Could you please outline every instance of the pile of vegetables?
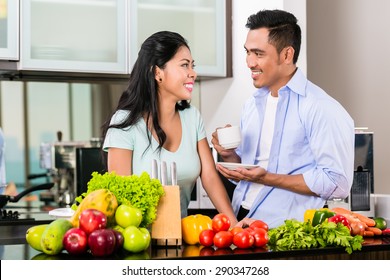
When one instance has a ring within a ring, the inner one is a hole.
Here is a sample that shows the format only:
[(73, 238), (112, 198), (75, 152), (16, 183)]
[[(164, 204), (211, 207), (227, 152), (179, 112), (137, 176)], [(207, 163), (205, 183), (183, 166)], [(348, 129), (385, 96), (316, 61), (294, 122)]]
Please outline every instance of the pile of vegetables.
[(268, 230), (269, 239), (268, 246), (273, 250), (282, 250), (280, 251), (299, 249), (319, 248), (332, 247), (345, 247), (346, 252), (350, 254), (356, 250), (360, 250), (364, 240), (362, 235), (351, 236), (349, 228), (340, 223), (329, 222), (326, 220), (319, 224), (314, 225), (309, 221), (302, 222), (292, 219), (290, 220), (286, 220), (284, 224), (278, 227)]
[(115, 196), (119, 205), (123, 204), (132, 206), (141, 210), (143, 218), (139, 227), (148, 227), (156, 218), (157, 207), (160, 197), (164, 194), (164, 190), (159, 180), (150, 178), (149, 174), (145, 172), (140, 175), (122, 176), (115, 174), (115, 172), (100, 174), (97, 172), (93, 172), (92, 177), (87, 186), (87, 191), (76, 198), (76, 204), (72, 205), (72, 209), (76, 210), (78, 206), (89, 193), (99, 189), (109, 189)]

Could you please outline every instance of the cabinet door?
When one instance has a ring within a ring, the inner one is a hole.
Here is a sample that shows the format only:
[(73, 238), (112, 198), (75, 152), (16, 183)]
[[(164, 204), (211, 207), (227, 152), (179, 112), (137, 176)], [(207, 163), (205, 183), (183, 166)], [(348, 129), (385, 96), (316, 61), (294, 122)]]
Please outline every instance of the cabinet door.
[(212, 77), (223, 77), (227, 76), (227, 52), (230, 47), (227, 43), (226, 17), (227, 5), (225, 0), (168, 0), (164, 1), (158, 0), (131, 0), (130, 11), (130, 25), (131, 53), (130, 57), (131, 65), (135, 63), (139, 49), (144, 40), (155, 32), (165, 30), (174, 31), (179, 33), (187, 39), (196, 65), (196, 70), (199, 76)]
[(7, 60), (19, 60), (19, 46), (18, 42), (19, 38), (19, 1), (11, 0), (0, 0), (0, 59)]
[(96, 73), (123, 74), (128, 73), (128, 46), (126, 16), (127, 0), (22, 0), (21, 5), (21, 55), (20, 70), (35, 70)]

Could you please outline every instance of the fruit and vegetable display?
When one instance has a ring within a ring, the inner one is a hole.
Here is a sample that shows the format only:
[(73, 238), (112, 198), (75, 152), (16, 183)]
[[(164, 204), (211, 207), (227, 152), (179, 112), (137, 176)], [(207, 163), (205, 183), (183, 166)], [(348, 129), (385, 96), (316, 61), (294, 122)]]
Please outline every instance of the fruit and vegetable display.
[(149, 246), (151, 241), (151, 236), (147, 227), (155, 220), (157, 207), (160, 198), (164, 193), (164, 189), (158, 180), (150, 178), (148, 174), (144, 173), (140, 176), (135, 175), (124, 177), (108, 173), (101, 175), (94, 172), (93, 177), (89, 182), (87, 192), (76, 199), (80, 205), (74, 207), (75, 212), (69, 219), (61, 218), (55, 220), (48, 224), (34, 226), (29, 228), (26, 233), (26, 242), (34, 249), (49, 255), (56, 255), (65, 250), (69, 255), (78, 255), (89, 254), (95, 257), (104, 257), (109, 256), (121, 250), (131, 253), (139, 253), (146, 250)]
[[(73, 205), (75, 212), (69, 219), (59, 218), (48, 224), (32, 226), (26, 231), (26, 241), (32, 248), (49, 256), (55, 256), (64, 252), (74, 256), (106, 257), (121, 252), (135, 256), (140, 253), (144, 254), (151, 244), (151, 235), (148, 228), (156, 218), (159, 199), (164, 194), (164, 190), (160, 182), (156, 179), (151, 179), (147, 173), (138, 176), (134, 175), (126, 177), (118, 176), (114, 173), (99, 174), (95, 172), (88, 185), (87, 191), (76, 199), (78, 205)], [(182, 237), (185, 244), (182, 256), (205, 256), (253, 251), (278, 251), (333, 247), (343, 247), (347, 253), (362, 249), (362, 244), (370, 238), (385, 235), (390, 235), (390, 230), (385, 219), (381, 217), (368, 217), (344, 208), (337, 207), (333, 208), (309, 209), (305, 211), (302, 221), (293, 219), (287, 220), (281, 225), (275, 228), (270, 228), (263, 220), (252, 220), (250, 224), (243, 227), (233, 226), (227, 215), (221, 213), (217, 214), (212, 218), (202, 214), (190, 215), (181, 220)]]

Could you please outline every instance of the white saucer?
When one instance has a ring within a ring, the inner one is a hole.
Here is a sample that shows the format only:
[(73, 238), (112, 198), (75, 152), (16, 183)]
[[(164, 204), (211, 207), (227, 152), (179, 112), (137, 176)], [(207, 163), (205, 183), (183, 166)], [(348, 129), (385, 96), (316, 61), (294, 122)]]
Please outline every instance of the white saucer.
[(59, 208), (49, 211), (49, 215), (53, 216), (57, 218), (68, 218), (72, 217), (75, 211), (70, 208)]
[(217, 162), (217, 164), (219, 164), (226, 168), (231, 169), (229, 170), (234, 170), (238, 168), (241, 168), (250, 169), (258, 167), (257, 165), (252, 165), (236, 163), (226, 162)]

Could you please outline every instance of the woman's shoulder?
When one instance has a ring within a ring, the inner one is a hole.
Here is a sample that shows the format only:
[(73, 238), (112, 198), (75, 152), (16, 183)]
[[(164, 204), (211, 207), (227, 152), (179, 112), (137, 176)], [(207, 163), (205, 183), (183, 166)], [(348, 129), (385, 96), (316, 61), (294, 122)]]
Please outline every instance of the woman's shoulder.
[(117, 110), (113, 115), (111, 118), (111, 124), (115, 124), (123, 122), (129, 115), (130, 113), (130, 111), (126, 110)]

